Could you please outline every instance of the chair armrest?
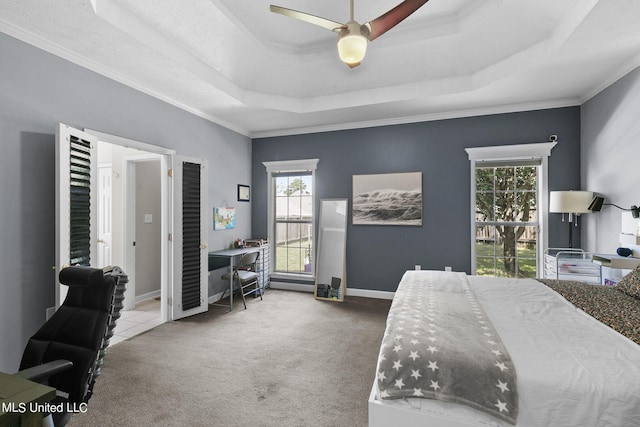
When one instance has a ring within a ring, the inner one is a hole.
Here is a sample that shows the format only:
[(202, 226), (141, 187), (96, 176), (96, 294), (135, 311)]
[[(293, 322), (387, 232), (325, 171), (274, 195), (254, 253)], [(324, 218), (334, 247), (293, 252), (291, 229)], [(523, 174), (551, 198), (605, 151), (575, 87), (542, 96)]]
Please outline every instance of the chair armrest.
[(33, 381), (38, 382), (60, 372), (64, 371), (72, 367), (73, 363), (68, 360), (57, 360), (49, 362), (43, 364), (34, 366), (30, 368), (22, 370), (14, 374), (14, 375)]

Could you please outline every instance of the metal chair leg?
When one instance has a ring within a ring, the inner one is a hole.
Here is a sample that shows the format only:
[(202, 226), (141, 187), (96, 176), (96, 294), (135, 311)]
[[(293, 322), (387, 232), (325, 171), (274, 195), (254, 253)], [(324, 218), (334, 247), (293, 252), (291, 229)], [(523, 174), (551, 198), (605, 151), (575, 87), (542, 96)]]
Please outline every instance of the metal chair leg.
[(240, 280), (238, 280), (238, 285), (240, 293), (242, 297), (243, 303), (245, 310), (247, 309), (246, 302), (246, 298), (245, 298), (243, 286)]

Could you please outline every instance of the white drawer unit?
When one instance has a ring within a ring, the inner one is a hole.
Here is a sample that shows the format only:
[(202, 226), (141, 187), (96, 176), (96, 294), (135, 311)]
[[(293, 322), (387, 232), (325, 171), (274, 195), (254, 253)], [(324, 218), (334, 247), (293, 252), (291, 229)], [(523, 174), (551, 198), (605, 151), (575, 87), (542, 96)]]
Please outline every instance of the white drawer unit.
[(551, 279), (577, 281), (597, 284), (601, 284), (601, 270), (600, 265), (592, 262), (593, 255), (581, 249), (571, 248), (550, 248), (545, 250), (544, 261), (544, 278)]

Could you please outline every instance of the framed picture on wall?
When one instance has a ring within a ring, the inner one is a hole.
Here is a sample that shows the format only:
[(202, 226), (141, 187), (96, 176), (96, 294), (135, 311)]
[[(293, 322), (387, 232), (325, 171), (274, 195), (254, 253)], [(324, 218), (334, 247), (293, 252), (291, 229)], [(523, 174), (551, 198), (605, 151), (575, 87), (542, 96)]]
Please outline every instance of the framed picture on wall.
[(238, 201), (242, 201), (249, 202), (250, 200), (250, 187), (251, 186), (238, 184), (237, 189), (237, 199)]
[(219, 230), (234, 229), (236, 226), (236, 215), (234, 207), (215, 207), (214, 210), (214, 230)]
[(422, 172), (417, 172), (405, 173), (374, 174), (366, 175), (353, 175), (353, 193), (352, 220), (354, 225), (399, 225), (422, 226)]

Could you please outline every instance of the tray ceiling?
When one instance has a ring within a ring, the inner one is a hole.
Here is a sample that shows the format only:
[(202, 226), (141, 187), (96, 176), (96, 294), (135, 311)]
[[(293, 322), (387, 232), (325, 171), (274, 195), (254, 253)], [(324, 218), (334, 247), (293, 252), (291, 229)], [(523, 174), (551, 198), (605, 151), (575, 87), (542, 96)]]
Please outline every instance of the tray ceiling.
[[(1, 0), (0, 5), (0, 30), (76, 63), (246, 135), (254, 137), (311, 132), (580, 104), (640, 64), (640, 1), (589, 0), (432, 0), (396, 27), (369, 45), (363, 64), (351, 70), (338, 59), (334, 32), (270, 12), (268, 0), (191, 0), (185, 3), (167, 0)], [(273, 0), (276, 4), (345, 23), (349, 18), (348, 0)], [(355, 0), (355, 19), (362, 23), (374, 18), (397, 4), (398, 0)]]

